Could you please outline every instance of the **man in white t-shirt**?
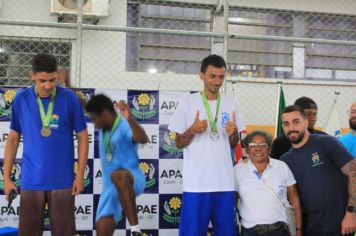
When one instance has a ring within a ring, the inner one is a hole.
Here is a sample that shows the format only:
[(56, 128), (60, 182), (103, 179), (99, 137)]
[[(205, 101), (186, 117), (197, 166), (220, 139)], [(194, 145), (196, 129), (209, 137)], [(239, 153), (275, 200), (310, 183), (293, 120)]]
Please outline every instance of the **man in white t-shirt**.
[(180, 217), (179, 236), (205, 236), (210, 220), (213, 225), (214, 235), (237, 236), (235, 207), (233, 166), (231, 156), (231, 148), (235, 148), (239, 140), (238, 130), (244, 130), (244, 126), (238, 103), (233, 98), (223, 95), (219, 91), (224, 81), (226, 69), (226, 64), (223, 58), (217, 55), (210, 55), (202, 61), (200, 77), (204, 84), (204, 90), (198, 93), (190, 94), (180, 102), (171, 120), (168, 128), (176, 133), (176, 146), (184, 150), (183, 171), (183, 187), (182, 208)]

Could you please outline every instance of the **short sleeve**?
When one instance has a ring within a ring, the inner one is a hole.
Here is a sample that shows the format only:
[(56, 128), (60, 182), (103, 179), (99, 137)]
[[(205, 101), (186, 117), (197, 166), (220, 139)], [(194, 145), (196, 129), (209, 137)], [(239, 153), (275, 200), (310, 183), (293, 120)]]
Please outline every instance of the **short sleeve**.
[(281, 163), (284, 165), (286, 172), (287, 186), (290, 186), (296, 184), (296, 181), (292, 172), (288, 166), (288, 165), (283, 162)]
[(18, 111), (19, 105), (19, 97), (17, 96), (16, 95), (11, 106), (12, 111), (11, 115), (10, 128), (11, 129), (17, 132), (17, 133), (21, 133), (21, 127), (19, 117), (19, 109)]
[(87, 128), (87, 127), (86, 123), (82, 106), (78, 97), (73, 93), (70, 94), (72, 95), (71, 98), (72, 102), (71, 103), (71, 110), (72, 114), (71, 118), (74, 131), (77, 133), (82, 131)]
[(319, 139), (323, 141), (322, 146), (326, 147), (327, 152), (327, 156), (341, 169), (345, 164), (354, 159), (353, 158), (353, 157), (340, 141), (338, 140), (334, 137), (327, 135), (320, 135)]
[(234, 179), (235, 191), (237, 191), (238, 193), (239, 189), (239, 183), (240, 177), (239, 177), (241, 170), (240, 165), (242, 164), (238, 164), (234, 166)]
[(237, 127), (239, 132), (244, 131), (246, 129), (243, 116), (241, 111), (239, 103), (236, 100), (235, 102), (235, 109), (236, 123), (236, 127)]
[(175, 111), (175, 112), (171, 118), (168, 127), (168, 129), (174, 132), (176, 132), (180, 134), (184, 133), (187, 129), (187, 118), (185, 110), (185, 100), (182, 100), (178, 105)]

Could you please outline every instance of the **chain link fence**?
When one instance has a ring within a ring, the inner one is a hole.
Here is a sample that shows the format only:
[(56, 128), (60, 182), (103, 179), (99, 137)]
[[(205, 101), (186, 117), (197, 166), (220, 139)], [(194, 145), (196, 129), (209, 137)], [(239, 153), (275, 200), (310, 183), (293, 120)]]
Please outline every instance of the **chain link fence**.
[(30, 61), (35, 54), (40, 52), (53, 53), (58, 59), (60, 67), (69, 72), (72, 86), (81, 87), (130, 89), (169, 90), (200, 90), (202, 85), (197, 75), (202, 58), (212, 53), (217, 53), (225, 57), (228, 64), (225, 91), (239, 99), (248, 125), (274, 125), (277, 96), (277, 81), (283, 81), (287, 103), (291, 104), (299, 96), (311, 96), (319, 105), (319, 119), (317, 126), (321, 127), (326, 119), (334, 98), (334, 91), (340, 91), (338, 102), (341, 117), (342, 127), (348, 127), (346, 111), (355, 97), (356, 83), (356, 17), (352, 9), (356, 9), (356, 3), (347, 0), (335, 1), (299, 1), (207, 0), (203, 1), (191, 0), (173, 0), (169, 1), (151, 0), (47, 0), (34, 1), (17, 0), (0, 0), (0, 85), (31, 85), (29, 77)]

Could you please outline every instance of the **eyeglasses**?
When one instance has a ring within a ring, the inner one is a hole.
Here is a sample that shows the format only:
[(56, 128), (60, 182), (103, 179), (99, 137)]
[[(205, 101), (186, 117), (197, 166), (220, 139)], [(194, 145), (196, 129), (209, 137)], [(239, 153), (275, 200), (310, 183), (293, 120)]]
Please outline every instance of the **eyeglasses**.
[(269, 146), (268, 143), (265, 142), (259, 143), (252, 142), (248, 144), (248, 147), (251, 148), (258, 148), (256, 147), (263, 148), (267, 148)]
[(349, 110), (348, 113), (350, 115), (356, 115), (356, 110)]

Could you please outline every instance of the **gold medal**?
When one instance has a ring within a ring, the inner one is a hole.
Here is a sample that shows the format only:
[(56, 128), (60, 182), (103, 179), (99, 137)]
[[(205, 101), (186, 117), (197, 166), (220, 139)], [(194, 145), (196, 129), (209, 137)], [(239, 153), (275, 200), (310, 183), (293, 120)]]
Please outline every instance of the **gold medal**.
[(41, 135), (44, 137), (49, 137), (51, 134), (51, 129), (48, 127), (42, 127), (41, 131)]

